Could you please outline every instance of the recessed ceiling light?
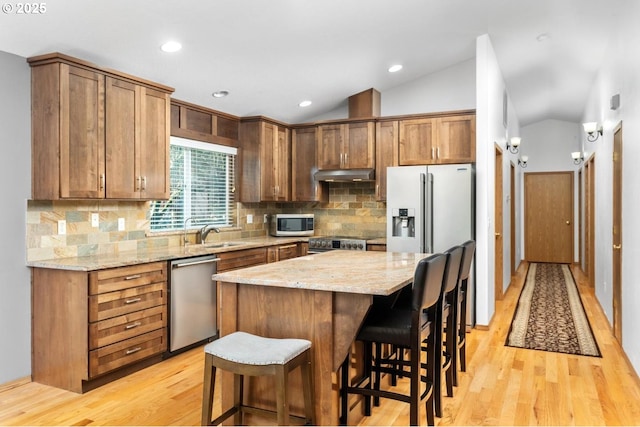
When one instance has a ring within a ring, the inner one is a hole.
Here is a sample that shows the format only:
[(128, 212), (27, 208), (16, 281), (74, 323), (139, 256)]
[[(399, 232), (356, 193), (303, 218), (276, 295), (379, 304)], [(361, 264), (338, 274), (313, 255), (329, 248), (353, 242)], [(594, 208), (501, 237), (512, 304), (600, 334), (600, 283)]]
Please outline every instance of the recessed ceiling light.
[(179, 42), (173, 41), (169, 41), (161, 45), (161, 50), (165, 52), (172, 53), (181, 50), (182, 46)]
[(388, 72), (393, 73), (400, 71), (403, 67), (402, 65), (398, 64), (394, 65), (392, 65), (388, 70)]
[(229, 92), (225, 90), (220, 90), (222, 91), (217, 91), (211, 94), (215, 98), (222, 98), (227, 96), (228, 94), (229, 96)]
[(311, 105), (312, 103), (313, 102), (309, 100), (305, 100), (299, 103), (300, 108), (301, 107), (307, 107)]

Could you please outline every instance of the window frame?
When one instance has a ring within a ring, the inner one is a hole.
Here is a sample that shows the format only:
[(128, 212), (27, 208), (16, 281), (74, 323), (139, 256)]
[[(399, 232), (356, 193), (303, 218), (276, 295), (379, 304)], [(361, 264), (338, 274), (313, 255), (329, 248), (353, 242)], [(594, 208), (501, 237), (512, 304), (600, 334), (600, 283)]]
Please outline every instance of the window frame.
[[(234, 147), (171, 136), (169, 146), (171, 161), (169, 170), (170, 178), (170, 200), (152, 201), (149, 211), (149, 228), (151, 233), (162, 233), (197, 229), (205, 225), (209, 224), (219, 227), (234, 227), (237, 220), (237, 201), (235, 197), (235, 184), (238, 159), (238, 149)], [(208, 177), (212, 180), (207, 182), (202, 192), (219, 187), (221, 182), (226, 185), (223, 197), (224, 205), (222, 209), (216, 206), (203, 215), (193, 214), (194, 209), (203, 209), (203, 205), (192, 200), (194, 180), (194, 176), (192, 167), (194, 159), (193, 150), (217, 153), (226, 155), (226, 165), (223, 171), (225, 176), (223, 180), (218, 180), (214, 177)], [(183, 179), (179, 189), (174, 186), (174, 178), (172, 174), (173, 161), (172, 150), (175, 146), (182, 147), (184, 153), (190, 153), (184, 159), (181, 174)], [(154, 224), (154, 215), (157, 209), (164, 209), (181, 219), (172, 218), (164, 219), (157, 217)], [(216, 220), (215, 216), (220, 210), (224, 211), (221, 220)], [(181, 201), (182, 206), (176, 207), (170, 203)], [(173, 197), (182, 194), (183, 200)]]

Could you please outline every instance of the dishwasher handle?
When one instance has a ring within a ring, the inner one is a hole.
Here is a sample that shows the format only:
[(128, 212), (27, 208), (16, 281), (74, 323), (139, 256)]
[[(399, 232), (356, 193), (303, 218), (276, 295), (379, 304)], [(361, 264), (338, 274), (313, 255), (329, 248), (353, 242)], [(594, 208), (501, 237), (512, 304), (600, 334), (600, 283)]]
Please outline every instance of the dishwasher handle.
[(210, 258), (212, 259), (208, 259), (196, 261), (186, 262), (176, 263), (172, 263), (172, 268), (178, 268), (202, 264), (214, 263), (220, 260), (220, 258)]

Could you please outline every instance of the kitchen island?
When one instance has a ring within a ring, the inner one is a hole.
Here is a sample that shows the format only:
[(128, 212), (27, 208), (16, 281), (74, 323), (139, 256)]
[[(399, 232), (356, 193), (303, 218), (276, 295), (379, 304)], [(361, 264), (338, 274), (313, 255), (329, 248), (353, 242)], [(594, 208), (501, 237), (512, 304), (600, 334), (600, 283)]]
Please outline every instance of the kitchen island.
[[(339, 425), (339, 368), (350, 350), (358, 329), (375, 295), (390, 295), (411, 282), (417, 262), (428, 254), (353, 251), (334, 250), (327, 252), (213, 275), (213, 279), (220, 282), (220, 336), (237, 331), (243, 331), (272, 338), (303, 338), (312, 341), (313, 377), (315, 396), (316, 422), (320, 425)], [(275, 403), (274, 386), (270, 378), (253, 378), (251, 385), (250, 403), (257, 407), (273, 408)], [(232, 379), (230, 374), (222, 373), (222, 400), (224, 408), (232, 406)], [(292, 413), (303, 413), (302, 393), (293, 391), (291, 401)], [(294, 390), (300, 387), (300, 373), (294, 372), (291, 379)]]

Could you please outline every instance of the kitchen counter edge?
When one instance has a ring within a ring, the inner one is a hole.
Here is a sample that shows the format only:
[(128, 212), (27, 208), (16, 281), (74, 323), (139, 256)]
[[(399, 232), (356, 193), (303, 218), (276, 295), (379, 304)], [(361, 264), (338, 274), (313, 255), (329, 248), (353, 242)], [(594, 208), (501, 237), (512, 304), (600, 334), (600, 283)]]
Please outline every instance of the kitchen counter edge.
[(233, 240), (234, 246), (214, 247), (209, 247), (198, 244), (176, 247), (152, 248), (141, 250), (124, 252), (116, 254), (102, 254), (78, 257), (73, 257), (43, 260), (27, 261), (27, 267), (81, 271), (92, 271), (162, 261), (167, 261), (220, 253), (288, 244), (308, 242), (308, 237), (277, 237), (265, 236), (263, 237)]

